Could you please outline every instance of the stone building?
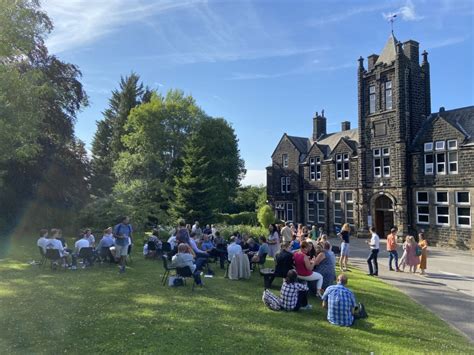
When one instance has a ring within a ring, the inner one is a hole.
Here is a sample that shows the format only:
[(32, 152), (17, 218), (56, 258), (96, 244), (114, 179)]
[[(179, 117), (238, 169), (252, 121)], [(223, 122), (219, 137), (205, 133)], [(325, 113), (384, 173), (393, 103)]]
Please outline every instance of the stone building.
[(375, 226), (380, 236), (386, 236), (392, 226), (398, 226), (400, 236), (424, 230), (431, 243), (471, 249), (474, 217), (474, 106), (448, 110), (441, 107), (437, 113), (431, 113), (430, 84), (430, 70), (427, 52), (423, 51), (420, 65), (418, 42), (411, 40), (401, 43), (391, 34), (380, 55), (373, 54), (368, 57), (367, 69), (364, 65), (364, 59), (359, 57), (358, 76), (358, 128), (351, 129), (349, 121), (342, 122), (340, 132), (328, 133), (324, 111), (313, 118), (313, 133), (311, 138), (291, 136), (284, 134), (272, 155), (272, 165), (267, 168), (267, 185), (268, 199), (278, 219), (322, 227), (333, 234), (344, 222), (351, 224), (358, 236), (367, 236), (369, 226)]

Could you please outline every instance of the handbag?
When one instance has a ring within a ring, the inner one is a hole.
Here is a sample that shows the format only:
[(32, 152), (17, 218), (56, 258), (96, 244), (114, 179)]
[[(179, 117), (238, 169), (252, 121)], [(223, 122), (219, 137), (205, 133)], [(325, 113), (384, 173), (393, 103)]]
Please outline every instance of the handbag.
[(357, 303), (359, 304), (355, 307), (354, 314), (354, 318), (357, 319), (363, 319), (368, 317), (365, 307), (362, 303)]
[(416, 249), (416, 256), (421, 256), (422, 254), (422, 250), (417, 244)]

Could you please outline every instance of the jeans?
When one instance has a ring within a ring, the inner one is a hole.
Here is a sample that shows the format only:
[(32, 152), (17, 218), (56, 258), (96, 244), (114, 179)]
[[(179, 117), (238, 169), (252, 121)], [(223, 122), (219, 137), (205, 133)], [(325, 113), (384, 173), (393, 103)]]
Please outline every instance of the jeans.
[(397, 250), (391, 250), (393, 251), (389, 251), (389, 266), (390, 270), (393, 270), (392, 265), (392, 260), (395, 259), (395, 267), (397, 271), (399, 269), (398, 262), (398, 254)]
[(298, 294), (298, 298), (297, 303), (294, 309), (292, 310), (297, 311), (302, 307), (306, 307), (308, 305), (307, 294), (308, 296), (308, 291), (299, 291)]
[(372, 275), (378, 275), (378, 263), (377, 259), (378, 257), (379, 249), (371, 249), (370, 255), (369, 256), (367, 260), (368, 265), (369, 269), (369, 273)]

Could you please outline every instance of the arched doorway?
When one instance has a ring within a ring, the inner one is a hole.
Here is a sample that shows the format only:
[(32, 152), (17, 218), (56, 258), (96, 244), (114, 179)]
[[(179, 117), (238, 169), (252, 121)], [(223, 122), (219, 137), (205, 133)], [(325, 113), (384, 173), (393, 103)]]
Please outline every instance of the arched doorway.
[(381, 237), (385, 237), (389, 234), (390, 230), (394, 225), (394, 213), (393, 202), (388, 196), (384, 195), (380, 195), (375, 201), (375, 226), (377, 234)]

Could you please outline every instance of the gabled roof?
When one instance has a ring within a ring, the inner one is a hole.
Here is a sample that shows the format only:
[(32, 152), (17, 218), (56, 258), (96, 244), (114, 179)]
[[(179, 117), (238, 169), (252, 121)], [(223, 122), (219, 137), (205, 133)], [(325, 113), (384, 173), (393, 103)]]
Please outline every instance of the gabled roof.
[(292, 136), (287, 135), (288, 139), (293, 143), (300, 153), (305, 154), (308, 152), (311, 146), (311, 143), (309, 139), (308, 138)]
[(432, 113), (424, 122), (420, 130), (416, 136), (413, 142), (413, 146), (417, 145), (424, 135), (428, 128), (432, 126), (435, 121), (439, 119), (443, 119), (451, 125), (461, 133), (466, 138), (464, 144), (470, 143), (474, 143), (474, 106), (470, 106), (446, 111), (441, 111), (436, 113)]
[(375, 65), (383, 63), (387, 64), (391, 64), (396, 58), (396, 47), (397, 41), (393, 34), (393, 32), (388, 39), (383, 50), (382, 51), (375, 64)]
[(325, 135), (317, 141), (318, 145), (322, 146), (326, 146), (327, 152), (326, 150), (326, 155), (329, 155), (331, 151), (335, 148), (341, 138), (345, 137), (347, 142), (354, 142), (349, 144), (351, 144), (355, 147), (357, 147), (359, 137), (357, 128), (353, 129), (339, 132), (331, 133)]

